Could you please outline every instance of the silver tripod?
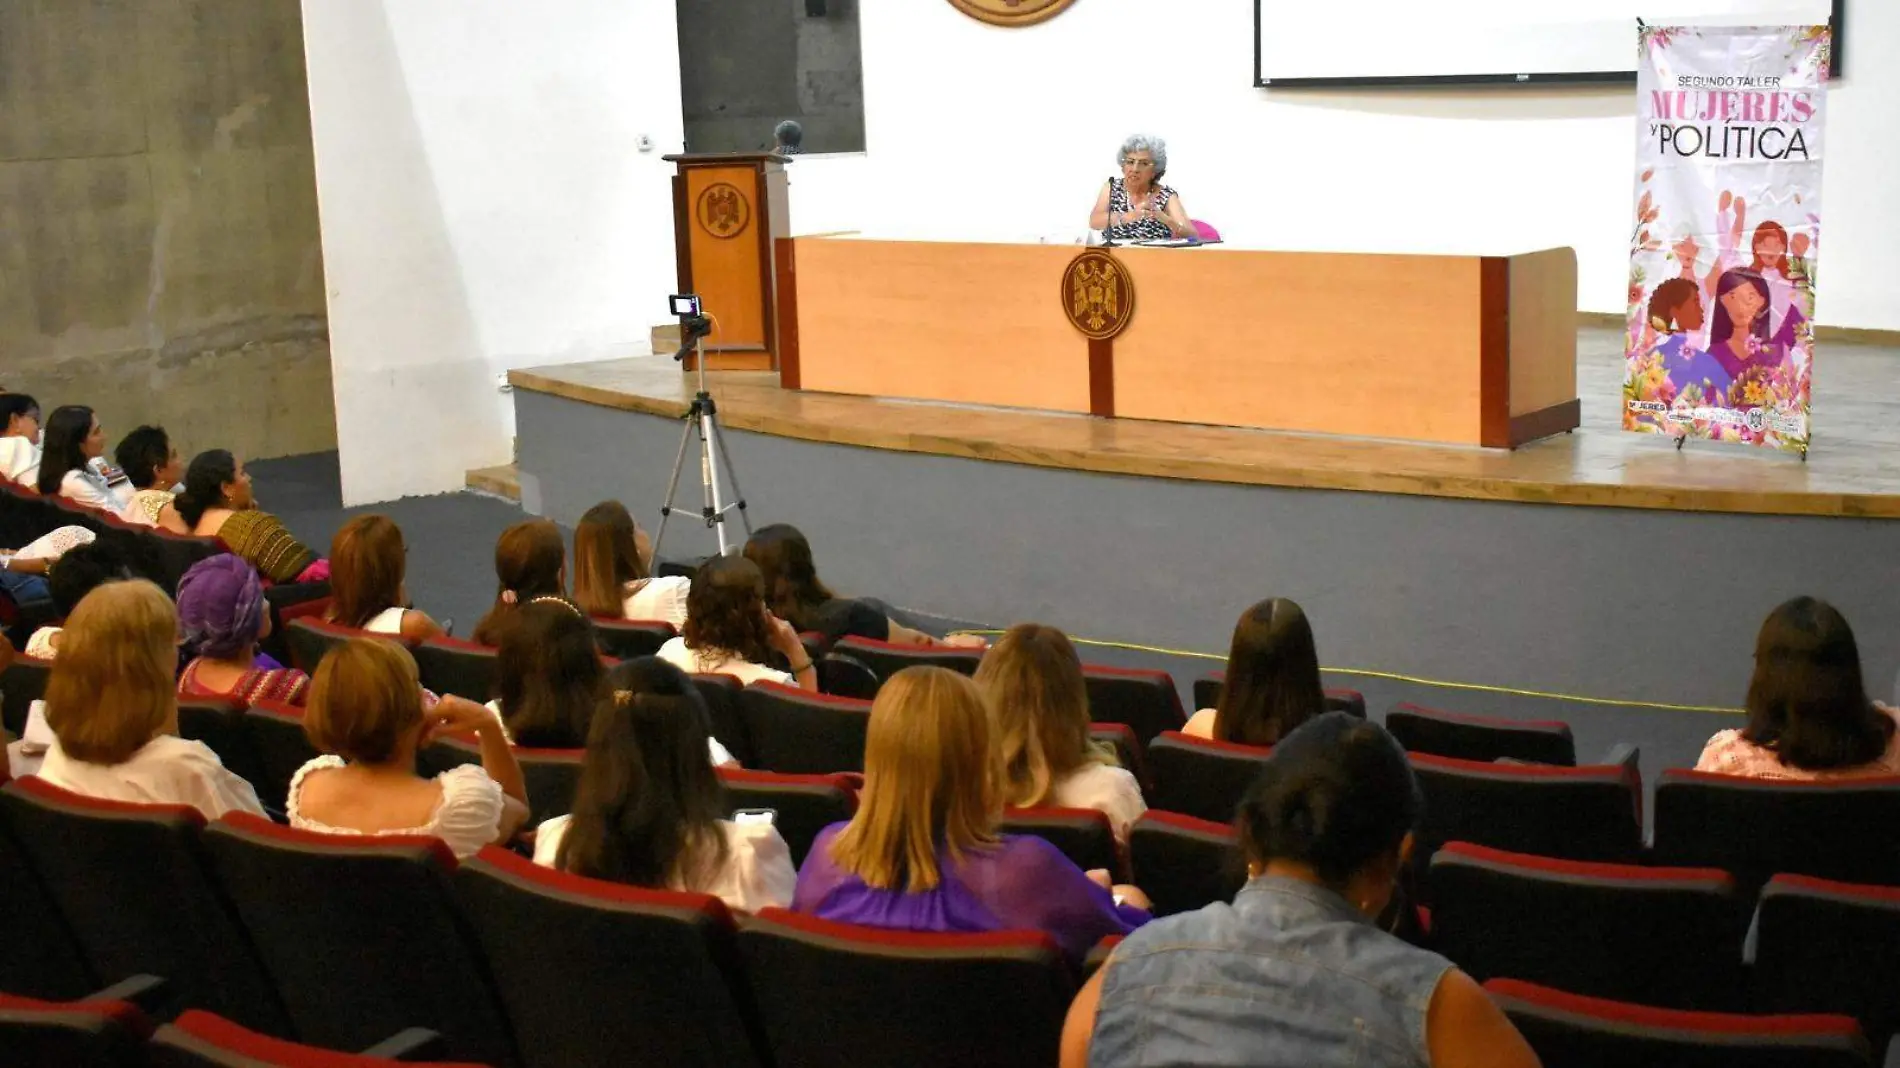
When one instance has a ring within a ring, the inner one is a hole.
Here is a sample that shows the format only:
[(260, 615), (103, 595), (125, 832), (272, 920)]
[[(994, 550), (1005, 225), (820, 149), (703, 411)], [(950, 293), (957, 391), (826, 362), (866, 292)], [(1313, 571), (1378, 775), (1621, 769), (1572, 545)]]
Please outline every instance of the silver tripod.
[[(688, 411), (681, 417), (686, 420), (653, 545), (653, 558), (657, 565), (668, 521), (673, 513), (688, 445), (696, 439), (702, 491), (701, 519), (716, 535), (720, 555), (729, 555), (742, 549), (744, 544), (733, 545), (727, 531), (727, 514), (736, 510), (748, 538), (752, 532), (745, 499), (724, 442), (713, 398), (707, 390), (704, 339), (712, 325), (704, 317), (694, 316), (682, 318), (683, 344), (673, 358), (682, 361), (690, 350), (696, 352), (697, 390)], [(729, 503), (724, 490), (729, 483), (733, 499)]]

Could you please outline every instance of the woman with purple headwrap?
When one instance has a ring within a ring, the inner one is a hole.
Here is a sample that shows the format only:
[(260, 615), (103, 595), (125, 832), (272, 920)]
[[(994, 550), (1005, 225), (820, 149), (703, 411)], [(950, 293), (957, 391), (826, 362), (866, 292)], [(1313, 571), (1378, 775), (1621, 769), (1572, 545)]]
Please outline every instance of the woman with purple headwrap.
[(271, 701), (303, 706), (309, 681), (304, 672), (280, 666), (257, 651), (257, 643), (269, 634), (270, 620), (259, 575), (247, 561), (229, 553), (203, 559), (191, 567), (178, 583), (177, 598), (182, 644), (190, 660), (178, 679), (180, 697), (207, 696), (232, 698), (250, 704)]

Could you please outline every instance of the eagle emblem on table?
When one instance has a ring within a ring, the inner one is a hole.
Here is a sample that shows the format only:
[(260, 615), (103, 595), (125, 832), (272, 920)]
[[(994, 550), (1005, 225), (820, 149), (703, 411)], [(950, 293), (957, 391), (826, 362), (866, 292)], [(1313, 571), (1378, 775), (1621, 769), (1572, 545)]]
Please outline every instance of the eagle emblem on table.
[(1064, 310), (1073, 326), (1084, 335), (1095, 340), (1110, 340), (1124, 330), (1132, 314), (1134, 305), (1134, 287), (1126, 268), (1109, 253), (1098, 250), (1088, 250), (1078, 255), (1066, 268), (1062, 286)]
[(708, 186), (701, 194), (697, 204), (697, 214), (702, 227), (714, 237), (723, 239), (735, 237), (744, 231), (749, 221), (750, 208), (744, 196), (737, 187), (724, 181)]

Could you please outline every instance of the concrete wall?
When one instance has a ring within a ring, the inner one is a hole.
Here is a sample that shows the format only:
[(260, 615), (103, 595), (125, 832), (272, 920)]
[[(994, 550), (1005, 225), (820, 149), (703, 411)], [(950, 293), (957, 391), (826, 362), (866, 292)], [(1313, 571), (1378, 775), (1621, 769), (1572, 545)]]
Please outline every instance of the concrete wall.
[(335, 446), (324, 289), (301, 34), (296, 0), (12, 0), (0, 5), (0, 367), (6, 387), (35, 394), (47, 411), (61, 403), (92, 404), (112, 440), (139, 422), (163, 422), (183, 452), (226, 446), (244, 456), (265, 457), (327, 449)]
[(862, 152), (865, 146), (865, 109), (857, 0), (826, 0), (824, 16), (808, 16), (805, 0), (747, 0), (709, 4), (700, 0), (678, 0), (682, 102), (687, 147), (692, 151), (757, 151), (772, 147), (774, 126), (783, 119), (796, 119), (804, 129), (803, 151), (810, 153)]

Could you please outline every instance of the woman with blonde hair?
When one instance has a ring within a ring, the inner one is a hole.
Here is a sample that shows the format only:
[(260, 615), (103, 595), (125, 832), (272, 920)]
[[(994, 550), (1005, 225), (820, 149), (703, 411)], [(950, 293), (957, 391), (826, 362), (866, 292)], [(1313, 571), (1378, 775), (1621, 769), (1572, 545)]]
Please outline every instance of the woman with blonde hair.
[(691, 580), (683, 576), (651, 577), (652, 546), (623, 504), (609, 499), (592, 506), (581, 518), (574, 531), (574, 600), (587, 613), (597, 617), (664, 621), (678, 628), (685, 625)]
[[(369, 835), (424, 834), (442, 839), (459, 859), (471, 856), (486, 844), (507, 842), (528, 818), (523, 776), (498, 719), (484, 706), (451, 694), (425, 709), (414, 660), (402, 645), (379, 638), (352, 638), (325, 654), (312, 680), (304, 727), (312, 744), (326, 755), (310, 760), (295, 773), (289, 787), (287, 808), (290, 825), (324, 833)], [(481, 763), (459, 765), (431, 779), (415, 774), (416, 752), (440, 734), (475, 733), (480, 743)]]
[(974, 678), (994, 717), (999, 772), (1005, 803), (1018, 807), (1053, 806), (1099, 810), (1109, 815), (1117, 840), (1126, 841), (1130, 826), (1147, 808), (1134, 775), (1118, 766), (1111, 748), (1092, 740), (1086, 687), (1078, 654), (1062, 630), (1026, 622), (1010, 628), (984, 656)]
[(190, 805), (212, 820), (230, 811), (264, 814), (251, 785), (224, 767), (216, 754), (202, 743), (176, 737), (176, 612), (170, 599), (149, 580), (108, 582), (85, 596), (67, 620), (45, 693), (45, 718), (55, 738), (37, 774), (53, 785), (87, 796), (120, 801)]
[(378, 633), (397, 635), (417, 643), (443, 634), (445, 630), (424, 612), (408, 607), (409, 600), (405, 584), (407, 551), (401, 530), (391, 518), (376, 513), (355, 517), (341, 526), (333, 538), (330, 553), (331, 604), (324, 617), (337, 625)]
[(994, 768), (989, 714), (974, 682), (944, 668), (921, 666), (898, 671), (882, 688), (869, 715), (863, 796), (853, 820), (826, 828), (816, 840), (799, 875), (792, 909), (836, 921), (915, 931), (961, 932), (1030, 929), (1047, 931), (1077, 961), (1103, 936), (1131, 932), (1149, 919), (1147, 898), (1133, 886), (1110, 887), (1106, 872), (1085, 873), (1042, 838), (999, 834), (1003, 803)]
[(496, 602), (477, 624), (472, 636), (475, 642), (498, 647), (504, 630), (511, 624), (518, 607), (541, 597), (566, 598), (566, 554), (564, 541), (558, 528), (552, 521), (543, 518), (527, 520), (509, 527), (497, 538), (495, 564), (498, 586)]

